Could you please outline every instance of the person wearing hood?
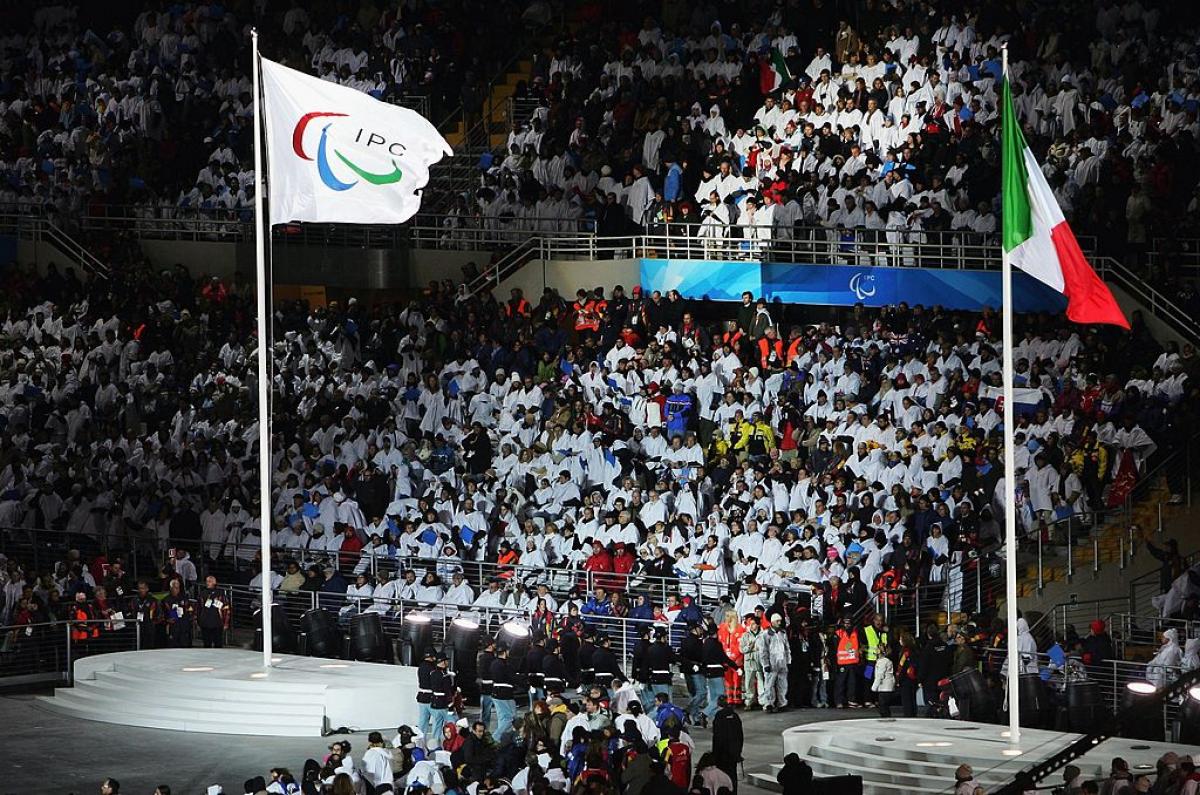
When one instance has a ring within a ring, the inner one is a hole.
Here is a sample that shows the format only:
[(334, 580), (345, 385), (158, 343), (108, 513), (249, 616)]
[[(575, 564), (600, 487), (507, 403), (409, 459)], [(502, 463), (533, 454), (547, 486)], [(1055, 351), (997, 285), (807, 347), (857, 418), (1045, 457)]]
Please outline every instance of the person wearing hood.
[(783, 795), (813, 795), (813, 772), (810, 766), (795, 753), (788, 753), (785, 757), (783, 766), (777, 775), (777, 781), (782, 789)]
[(1037, 644), (1030, 630), (1026, 619), (1022, 617), (1017, 620), (1017, 644), (1020, 657), (1020, 665), (1021, 673), (1038, 674), (1038, 653)]
[(1181, 673), (1186, 673), (1200, 668), (1200, 638), (1188, 638), (1185, 643), (1183, 655), (1181, 662)]
[(1162, 644), (1157, 652), (1147, 665), (1145, 672), (1146, 679), (1158, 689), (1164, 688), (1178, 676), (1183, 654), (1178, 641), (1178, 631), (1174, 628), (1169, 628), (1162, 633)]

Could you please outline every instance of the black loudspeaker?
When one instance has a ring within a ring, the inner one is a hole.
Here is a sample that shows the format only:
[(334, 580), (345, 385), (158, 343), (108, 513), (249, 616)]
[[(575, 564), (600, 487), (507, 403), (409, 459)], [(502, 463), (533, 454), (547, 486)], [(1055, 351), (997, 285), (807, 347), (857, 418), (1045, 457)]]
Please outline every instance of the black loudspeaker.
[(302, 619), (302, 628), (306, 638), (306, 654), (312, 657), (337, 658), (341, 656), (342, 644), (342, 635), (337, 623), (337, 614), (321, 609), (314, 609), (305, 613)]
[(391, 663), (391, 646), (384, 632), (381, 615), (373, 612), (356, 615), (351, 619), (350, 632), (350, 655), (351, 659)]
[(1047, 725), (1047, 713), (1051, 710), (1043, 682), (1038, 674), (1028, 673), (1019, 675), (1020, 727), (1041, 728)]
[[(274, 604), (271, 611), (272, 637), (272, 652), (291, 653), (297, 651), (296, 634), (284, 609), (279, 604)], [(261, 609), (254, 613), (255, 632), (254, 649), (258, 651), (262, 651)]]
[(861, 776), (850, 775), (815, 779), (813, 791), (817, 795), (863, 795), (863, 781)]
[(1100, 689), (1099, 682), (1090, 680), (1068, 682), (1066, 686), (1066, 696), (1069, 732), (1090, 734), (1109, 716)]

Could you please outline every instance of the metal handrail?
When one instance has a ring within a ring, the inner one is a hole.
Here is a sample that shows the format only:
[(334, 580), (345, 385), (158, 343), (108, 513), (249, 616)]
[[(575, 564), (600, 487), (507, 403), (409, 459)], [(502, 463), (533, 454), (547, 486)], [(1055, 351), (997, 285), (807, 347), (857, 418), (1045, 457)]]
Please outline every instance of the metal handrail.
[(1102, 277), (1110, 279), (1132, 294), (1148, 307), (1154, 316), (1167, 322), (1194, 342), (1200, 342), (1200, 323), (1183, 309), (1153, 286), (1111, 257), (1099, 257), (1094, 260)]

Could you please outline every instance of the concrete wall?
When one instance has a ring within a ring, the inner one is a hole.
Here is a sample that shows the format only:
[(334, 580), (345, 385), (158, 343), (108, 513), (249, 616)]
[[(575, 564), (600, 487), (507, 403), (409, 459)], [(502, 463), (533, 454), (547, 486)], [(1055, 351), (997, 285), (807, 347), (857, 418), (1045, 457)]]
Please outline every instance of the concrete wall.
[(225, 280), (233, 280), (236, 274), (246, 278), (253, 278), (253, 250), (250, 246), (248, 262), (239, 270), (239, 244), (231, 242), (198, 241), (142, 240), (139, 245), (146, 257), (158, 268), (169, 268), (182, 263), (195, 278), (203, 274), (218, 276)]
[(512, 288), (520, 288), (526, 297), (535, 303), (546, 287), (554, 288), (560, 295), (569, 300), (573, 298), (576, 290), (582, 288), (591, 289), (602, 285), (607, 293), (616, 285), (623, 285), (627, 295), (633, 286), (640, 283), (640, 259), (631, 258), (608, 260), (534, 260), (503, 281), (493, 292), (497, 299), (503, 301), (508, 299)]

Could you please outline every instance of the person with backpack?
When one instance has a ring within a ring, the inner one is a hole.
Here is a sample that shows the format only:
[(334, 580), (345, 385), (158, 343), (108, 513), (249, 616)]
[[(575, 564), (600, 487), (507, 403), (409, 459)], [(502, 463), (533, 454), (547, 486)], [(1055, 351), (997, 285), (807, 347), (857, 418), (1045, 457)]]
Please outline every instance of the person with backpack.
[(583, 726), (576, 726), (573, 732), (570, 748), (565, 756), (568, 779), (573, 782), (577, 780), (582, 773), (585, 767), (588, 744), (588, 729)]
[(681, 741), (681, 732), (675, 728), (667, 737), (665, 747), (662, 752), (663, 761), (666, 767), (668, 778), (677, 786), (686, 790), (690, 786), (692, 778), (692, 747)]
[(682, 730), (687, 717), (684, 710), (670, 702), (669, 695), (660, 692), (655, 698), (655, 723), (662, 737), (667, 737), (672, 730)]

